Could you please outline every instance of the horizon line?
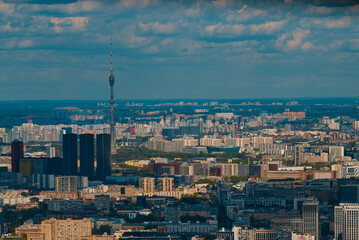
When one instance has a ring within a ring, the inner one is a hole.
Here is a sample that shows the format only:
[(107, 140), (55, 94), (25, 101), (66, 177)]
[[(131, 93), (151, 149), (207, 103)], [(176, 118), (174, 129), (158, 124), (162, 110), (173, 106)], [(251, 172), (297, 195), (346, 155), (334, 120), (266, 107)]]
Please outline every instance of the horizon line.
[[(311, 99), (359, 99), (359, 96), (340, 97), (336, 96), (328, 96), (324, 97), (265, 97), (261, 98), (257, 97), (251, 98), (155, 98), (133, 99), (115, 99), (115, 101), (195, 101), (193, 100), (200, 101), (224, 101), (229, 100), (227, 101), (242, 100), (288, 100)], [(34, 101), (88, 101), (110, 101), (106, 99), (13, 99), (11, 100), (0, 100), (0, 102), (22, 102), (29, 101), (27, 102)]]

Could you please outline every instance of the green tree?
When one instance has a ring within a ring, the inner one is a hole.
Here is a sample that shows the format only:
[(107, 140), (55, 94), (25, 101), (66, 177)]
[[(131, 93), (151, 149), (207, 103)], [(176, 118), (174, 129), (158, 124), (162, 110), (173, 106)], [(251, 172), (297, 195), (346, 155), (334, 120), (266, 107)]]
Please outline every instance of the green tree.
[(108, 225), (101, 225), (100, 228), (96, 229), (98, 228), (94, 228), (92, 231), (94, 235), (102, 235), (106, 232), (109, 236), (111, 233), (111, 227)]

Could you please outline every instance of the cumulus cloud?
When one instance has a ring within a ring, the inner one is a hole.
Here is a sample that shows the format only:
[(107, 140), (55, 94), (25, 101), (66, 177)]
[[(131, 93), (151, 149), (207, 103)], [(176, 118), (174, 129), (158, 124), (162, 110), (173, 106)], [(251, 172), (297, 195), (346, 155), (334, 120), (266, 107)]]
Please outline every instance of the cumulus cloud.
[(267, 14), (267, 12), (266, 10), (253, 8), (248, 7), (248, 5), (243, 5), (240, 9), (232, 13), (231, 12), (228, 14), (227, 21), (232, 22), (243, 22), (253, 20), (259, 18), (265, 18)]
[(221, 35), (225, 37), (239, 35), (254, 35), (271, 34), (282, 29), (286, 21), (282, 20), (283, 21), (276, 21), (268, 22), (261, 24), (253, 24), (249, 25), (237, 24), (224, 24), (220, 23), (215, 25), (210, 25), (205, 27), (206, 33), (204, 33), (211, 36), (215, 35), (219, 37), (221, 36)]
[(18, 48), (27, 48), (33, 46), (33, 41), (31, 40), (24, 40), (20, 42), (18, 46), (20, 47)]
[(0, 12), (7, 15), (12, 14), (14, 12), (15, 6), (14, 4), (4, 3), (4, 2), (0, 0)]
[(289, 34), (287, 33), (283, 34), (277, 39), (276, 44), (277, 47), (287, 50), (292, 50), (296, 49), (300, 47), (305, 50), (307, 50), (313, 45), (308, 41), (303, 44), (303, 40), (310, 34), (310, 30), (306, 29), (296, 29), (296, 30)]
[(346, 17), (335, 18), (331, 17), (317, 18), (305, 18), (301, 20), (301, 22), (302, 26), (307, 27), (311, 27), (311, 26), (328, 29), (341, 28), (345, 28), (350, 26), (352, 22), (352, 18), (348, 16), (344, 16)]
[(52, 24), (55, 31), (58, 32), (62, 32), (70, 30), (71, 31), (79, 31), (83, 30), (88, 22), (88, 21), (87, 17), (67, 17), (65, 18), (52, 18), (50, 19), (50, 23)]
[(172, 34), (176, 32), (177, 30), (177, 25), (174, 23), (170, 23), (162, 24), (158, 22), (154, 22), (150, 23), (141, 23), (140, 22), (139, 27), (144, 33), (163, 34)]
[[(6, 68), (12, 64), (22, 64), (24, 69), (35, 61), (37, 65), (46, 67), (54, 65), (64, 68), (95, 68), (100, 73), (107, 70), (109, 42), (112, 35), (115, 60), (122, 70), (123, 79), (138, 79), (147, 78), (146, 69), (152, 69), (153, 65), (160, 68), (170, 63), (175, 68), (184, 67), (177, 72), (192, 73), (195, 77), (188, 77), (190, 83), (196, 84), (197, 79), (208, 73), (209, 86), (215, 84), (236, 86), (239, 74), (248, 87), (257, 79), (277, 78), (279, 82), (287, 82), (285, 78), (273, 75), (284, 72), (292, 75), (290, 79), (298, 79), (296, 69), (297, 64), (310, 68), (312, 63), (326, 62), (330, 59), (339, 59), (356, 64), (359, 57), (351, 52), (357, 52), (359, 48), (358, 34), (359, 4), (332, 5), (310, 1), (274, 1), (245, 1), (227, 0), (203, 1), (129, 0), (107, 1), (48, 1), (51, 5), (39, 0), (35, 1), (17, 0), (16, 4), (9, 0), (0, 0), (0, 26), (1, 52), (0, 58), (4, 64), (0, 72), (6, 75), (3, 79), (12, 79), (12, 75), (6, 73)], [(162, 69), (163, 75), (159, 75), (154, 70), (151, 76), (155, 79), (176, 75), (168, 70)], [(226, 78), (223, 84), (213, 76), (225, 69)], [(209, 66), (206, 73), (195, 65)], [(40, 49), (52, 51), (44, 58)], [(23, 57), (21, 63), (17, 62), (20, 52)], [(328, 66), (323, 64), (323, 73)], [(242, 89), (235, 89), (236, 94)], [(341, 53), (341, 58), (336, 57)]]

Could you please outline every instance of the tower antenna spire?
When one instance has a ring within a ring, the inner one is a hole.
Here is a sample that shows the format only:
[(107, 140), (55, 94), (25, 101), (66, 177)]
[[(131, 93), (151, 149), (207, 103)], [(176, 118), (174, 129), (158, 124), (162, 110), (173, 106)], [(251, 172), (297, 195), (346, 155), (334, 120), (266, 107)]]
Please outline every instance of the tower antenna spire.
[(112, 52), (112, 38), (111, 36), (110, 48), (111, 46), (110, 60), (110, 64), (111, 66), (109, 79), (110, 87), (110, 97), (111, 115), (110, 127), (111, 143), (111, 153), (114, 154), (116, 153), (115, 138), (115, 131), (114, 112), (114, 97), (113, 88), (115, 80), (114, 78), (113, 71)]
[(111, 66), (111, 74), (113, 74), (113, 68), (112, 64), (113, 66), (112, 61), (112, 36), (111, 39), (111, 44), (110, 42), (111, 51), (110, 58), (111, 58), (110, 62)]

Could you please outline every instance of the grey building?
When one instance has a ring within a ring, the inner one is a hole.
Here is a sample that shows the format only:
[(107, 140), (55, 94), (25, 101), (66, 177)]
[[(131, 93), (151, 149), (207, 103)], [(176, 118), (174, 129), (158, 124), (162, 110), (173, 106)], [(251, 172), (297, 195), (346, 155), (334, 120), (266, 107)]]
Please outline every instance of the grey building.
[(359, 239), (359, 204), (355, 203), (341, 203), (340, 205), (335, 207), (335, 239), (338, 240), (355, 240)]
[(308, 198), (303, 204), (302, 208), (303, 226), (303, 233), (306, 233), (316, 237), (316, 239), (320, 239), (319, 236), (320, 231), (319, 230), (319, 204), (317, 200), (313, 198)]
[(97, 211), (109, 211), (110, 209), (110, 197), (111, 196), (102, 194), (100, 195), (95, 195), (95, 207)]

